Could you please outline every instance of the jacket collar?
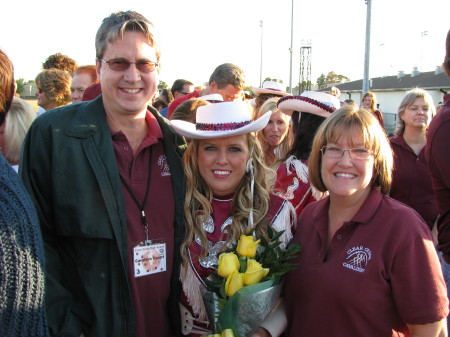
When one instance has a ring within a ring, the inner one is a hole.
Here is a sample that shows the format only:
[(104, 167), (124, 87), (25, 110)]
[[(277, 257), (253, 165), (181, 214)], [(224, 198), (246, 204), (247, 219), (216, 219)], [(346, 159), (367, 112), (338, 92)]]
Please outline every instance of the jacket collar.
[(106, 113), (103, 104), (102, 95), (100, 95), (92, 101), (79, 103), (80, 105), (74, 116), (70, 122), (68, 126), (64, 132), (68, 136), (80, 138), (89, 138), (93, 136), (98, 132), (100, 128), (107, 127), (106, 118)]

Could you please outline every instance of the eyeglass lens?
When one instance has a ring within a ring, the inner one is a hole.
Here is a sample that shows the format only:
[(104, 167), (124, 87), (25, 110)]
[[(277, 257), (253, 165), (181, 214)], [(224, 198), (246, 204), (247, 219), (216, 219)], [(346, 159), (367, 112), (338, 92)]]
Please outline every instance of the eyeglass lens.
[(332, 146), (333, 147), (325, 146), (322, 149), (322, 154), (327, 157), (332, 158), (341, 158), (344, 154), (345, 150), (349, 152), (351, 158), (360, 159), (368, 159), (372, 154), (373, 153), (367, 150), (368, 149), (360, 148), (345, 149), (341, 148)]
[(103, 61), (107, 63), (108, 63), (110, 68), (113, 70), (120, 71), (124, 71), (128, 69), (132, 63), (134, 63), (139, 71), (147, 73), (148, 72), (153, 72), (158, 64), (154, 62), (148, 61), (143, 61), (131, 62), (127, 60), (123, 59), (112, 59), (108, 61)]

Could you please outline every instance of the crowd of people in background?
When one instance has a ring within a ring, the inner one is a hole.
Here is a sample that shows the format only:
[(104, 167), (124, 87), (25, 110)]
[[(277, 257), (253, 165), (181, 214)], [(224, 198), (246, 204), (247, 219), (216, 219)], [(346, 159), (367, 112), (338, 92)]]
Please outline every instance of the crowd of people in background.
[[(0, 50), (0, 269), (0, 336), (153, 337), (210, 335), (211, 329), (201, 295), (202, 280), (216, 270), (219, 254), (235, 243), (242, 234), (265, 239), (269, 230), (282, 231), (282, 247), (301, 242), (303, 250), (293, 262), (299, 267), (287, 274), (280, 301), (251, 337), (274, 336), (447, 336), (450, 280), (450, 140), (450, 94), (438, 110), (429, 92), (412, 87), (398, 103), (396, 134), (387, 135), (375, 92), (366, 92), (359, 103), (350, 99), (340, 102), (340, 88), (291, 94), (279, 82), (268, 80), (246, 93), (245, 71), (230, 62), (216, 66), (204, 87), (185, 79), (177, 79), (170, 88), (159, 88), (160, 45), (151, 22), (138, 12), (115, 12), (103, 20), (95, 36), (96, 64), (79, 66), (75, 60), (59, 53), (48, 56), (35, 78), (38, 111), (15, 94), (14, 67), (5, 52)], [(450, 30), (443, 68), (450, 78)]]

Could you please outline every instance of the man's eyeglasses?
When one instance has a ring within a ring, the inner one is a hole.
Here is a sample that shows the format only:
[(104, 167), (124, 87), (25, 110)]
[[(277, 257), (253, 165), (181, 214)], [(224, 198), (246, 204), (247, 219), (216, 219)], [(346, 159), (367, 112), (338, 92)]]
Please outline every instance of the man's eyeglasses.
[(321, 148), (321, 152), (323, 156), (323, 157), (336, 159), (337, 158), (341, 158), (344, 154), (345, 151), (348, 151), (351, 158), (356, 159), (362, 160), (366, 160), (370, 158), (374, 153), (371, 151), (364, 148), (357, 148), (347, 149), (341, 148), (334, 146), (324, 146)]
[(127, 70), (130, 66), (131, 64), (135, 64), (136, 68), (141, 72), (146, 73), (152, 72), (160, 65), (156, 62), (148, 61), (143, 60), (135, 62), (131, 62), (125, 59), (111, 59), (107, 61), (103, 59), (99, 59), (103, 62), (108, 64), (110, 69), (117, 71), (123, 71)]

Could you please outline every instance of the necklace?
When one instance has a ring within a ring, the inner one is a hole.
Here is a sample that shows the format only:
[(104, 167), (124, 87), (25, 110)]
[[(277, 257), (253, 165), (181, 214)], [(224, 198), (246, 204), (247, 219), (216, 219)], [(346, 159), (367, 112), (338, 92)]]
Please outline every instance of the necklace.
[(221, 202), (228, 202), (233, 200), (233, 198), (229, 199), (218, 199), (213, 197), (213, 200)]

